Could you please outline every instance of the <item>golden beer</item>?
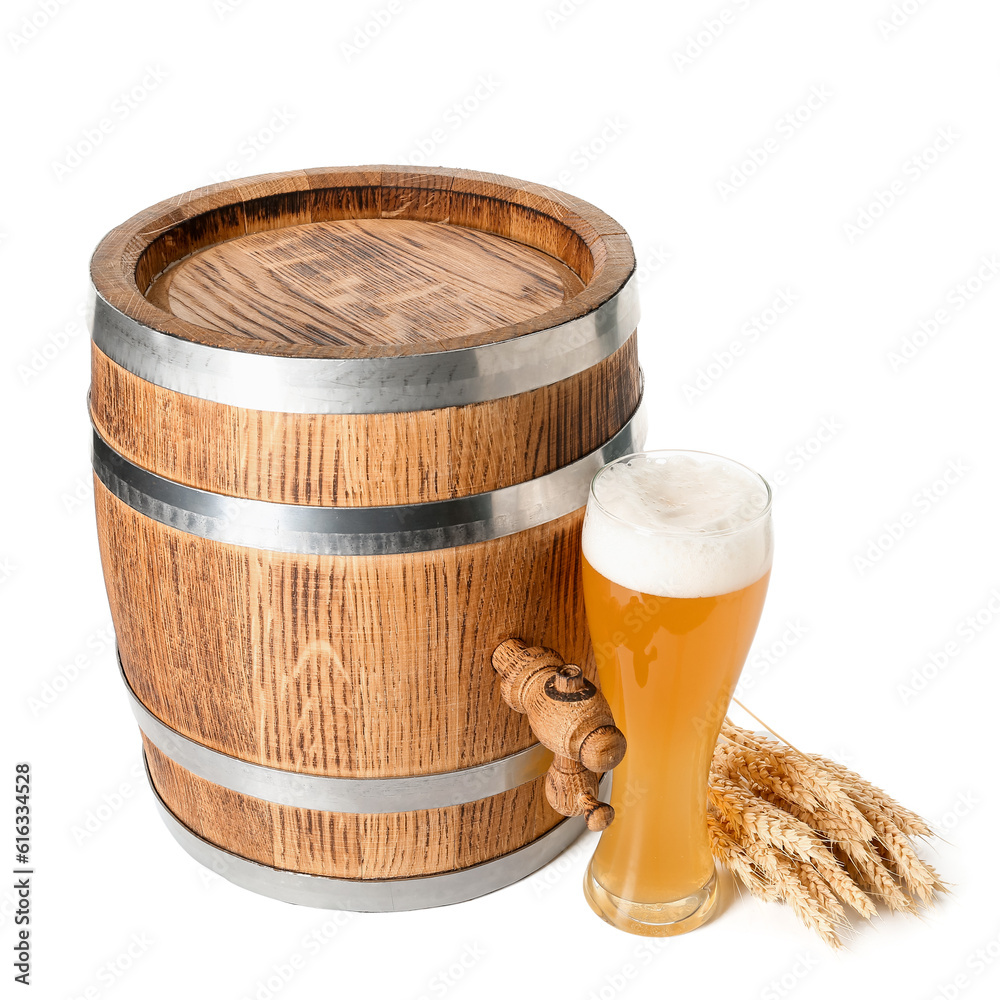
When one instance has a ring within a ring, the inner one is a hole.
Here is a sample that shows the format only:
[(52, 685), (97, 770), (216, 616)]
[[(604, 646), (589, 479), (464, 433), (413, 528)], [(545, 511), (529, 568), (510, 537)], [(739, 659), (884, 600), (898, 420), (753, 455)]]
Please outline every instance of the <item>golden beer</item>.
[(715, 900), (715, 870), (707, 832), (706, 801), (709, 770), (716, 739), (758, 624), (767, 587), (771, 562), (770, 493), (761, 477), (730, 461), (698, 453), (668, 452), (627, 456), (608, 466), (595, 479), (584, 529), (583, 585), (586, 608), (602, 690), (629, 745), (614, 774), (611, 800), (616, 819), (602, 835), (584, 885), (589, 903), (606, 921), (637, 934), (664, 935), (690, 930), (707, 919)]

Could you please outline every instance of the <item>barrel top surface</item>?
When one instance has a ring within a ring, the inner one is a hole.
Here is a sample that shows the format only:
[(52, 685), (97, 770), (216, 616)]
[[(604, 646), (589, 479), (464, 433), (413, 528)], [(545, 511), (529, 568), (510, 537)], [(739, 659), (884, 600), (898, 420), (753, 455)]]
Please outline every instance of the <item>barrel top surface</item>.
[(210, 330), (276, 343), (335, 345), (421, 345), (428, 351), (445, 349), (452, 340), (529, 320), (562, 304), (583, 289), (582, 281), (567, 265), (545, 253), (502, 236), (439, 222), (372, 218), (309, 223), (255, 233), (211, 246), (180, 260), (154, 279), (145, 297), (172, 315)]
[(554, 189), (498, 175), (465, 170), (373, 166), (304, 170), (237, 180), (192, 191), (149, 207), (110, 232), (97, 247), (90, 270), (97, 293), (115, 310), (150, 329), (196, 343), (246, 353), (288, 357), (355, 358), (415, 355), (497, 343), (567, 323), (595, 310), (621, 290), (636, 266), (630, 242), (621, 226), (591, 204)]

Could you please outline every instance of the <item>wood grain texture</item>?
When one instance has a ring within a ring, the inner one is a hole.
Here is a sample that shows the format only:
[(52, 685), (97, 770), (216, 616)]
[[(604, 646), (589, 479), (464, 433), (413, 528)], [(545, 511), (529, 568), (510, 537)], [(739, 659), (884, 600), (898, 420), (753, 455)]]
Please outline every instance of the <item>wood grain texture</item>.
[(211, 246), (176, 262), (150, 285), (146, 298), (171, 314), (206, 329), (281, 343), (419, 345), (430, 351), (446, 349), (452, 340), (520, 322), (558, 306), (584, 288), (579, 276), (562, 262), (534, 248), (494, 234), (447, 224), (398, 219), (347, 219), (263, 231)]
[(550, 830), (561, 818), (546, 802), (543, 777), (506, 792), (477, 801), (439, 809), (383, 814), (346, 814), (273, 804), (212, 784), (176, 764), (143, 739), (153, 785), (175, 816), (204, 839), (246, 858), (281, 869), (343, 878), (384, 879), (431, 874), (465, 868), (516, 850)]
[(164, 389), (129, 373), (92, 346), (91, 418), (103, 439), (133, 463), (184, 484), (237, 497), (299, 504), (355, 506), (425, 502), (492, 490), (534, 478), (569, 463), (598, 448), (622, 428), (639, 403), (642, 387), (634, 334), (617, 352), (593, 367), (570, 378), (530, 392), (470, 405), (392, 414), (292, 414), (251, 410), (203, 400)]
[[(428, 348), (424, 338), (389, 341), (352, 325), (352, 337), (331, 343), (328, 332), (312, 330), (313, 341), (304, 343), (298, 306), (291, 308), (296, 320), (286, 328), (282, 316), (271, 316), (270, 329), (285, 339), (260, 338), (226, 329), (213, 318), (211, 327), (174, 314), (146, 296), (158, 277), (179, 261), (225, 242), (296, 227), (347, 220), (407, 220), (461, 230), (447, 237), (473, 242), (461, 229), (490, 234), (536, 250), (562, 264), (577, 276), (581, 286), (577, 292), (524, 318), (499, 314), (495, 322), (460, 330), (453, 325), (447, 346), (456, 348), (501, 341), (550, 327), (590, 312), (617, 292), (635, 269), (631, 243), (621, 226), (594, 206), (558, 190), (494, 174), (441, 168), (423, 170), (375, 166), (308, 170), (241, 179), (192, 191), (148, 208), (106, 235), (92, 258), (91, 273), (97, 292), (115, 307), (147, 326), (185, 339), (245, 352), (304, 357), (368, 357), (422, 353)], [(299, 300), (310, 283), (299, 280), (284, 283), (284, 303)], [(420, 309), (410, 314), (409, 323), (420, 321)]]
[(109, 599), (126, 676), (140, 700), (165, 723), (198, 742), (242, 759), (306, 773), (366, 777), (432, 773), (478, 765), (518, 751), (536, 742), (525, 717), (508, 709), (489, 659), (500, 641), (519, 634), (561, 650), (595, 679), (580, 585), (581, 510), (537, 528), (484, 543), (420, 553), (359, 557), (297, 555), (244, 548), (191, 536), (140, 515), (113, 496), (95, 479), (100, 545)]

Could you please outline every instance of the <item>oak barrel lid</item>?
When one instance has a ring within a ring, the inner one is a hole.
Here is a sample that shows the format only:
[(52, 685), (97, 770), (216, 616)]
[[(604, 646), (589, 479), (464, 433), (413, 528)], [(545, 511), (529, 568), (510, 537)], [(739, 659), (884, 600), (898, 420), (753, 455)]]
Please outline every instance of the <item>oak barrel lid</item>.
[(546, 186), (471, 170), (369, 166), (311, 169), (259, 176), (201, 188), (149, 207), (110, 232), (98, 245), (90, 269), (97, 293), (111, 309), (146, 328), (193, 343), (248, 354), (295, 358), (375, 358), (427, 354), (502, 342), (562, 325), (592, 313), (622, 291), (636, 267), (629, 237), (618, 223), (589, 203)]

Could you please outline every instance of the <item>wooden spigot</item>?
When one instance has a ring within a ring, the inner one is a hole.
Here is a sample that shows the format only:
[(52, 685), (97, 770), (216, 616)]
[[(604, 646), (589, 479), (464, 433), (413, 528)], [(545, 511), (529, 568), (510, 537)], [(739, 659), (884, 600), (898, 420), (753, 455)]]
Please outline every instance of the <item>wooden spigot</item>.
[(553, 809), (565, 816), (585, 815), (589, 829), (604, 830), (614, 818), (614, 808), (597, 800), (599, 774), (609, 771), (621, 761), (627, 747), (624, 736), (615, 725), (608, 703), (596, 686), (584, 676), (579, 666), (565, 663), (559, 653), (543, 647), (528, 647), (521, 639), (509, 639), (499, 645), (493, 653), (492, 662), (501, 679), (501, 693), (507, 705), (526, 716), (535, 735), (555, 756), (546, 777), (546, 796)]
[(545, 787), (547, 799), (555, 811), (566, 816), (584, 815), (588, 828), (595, 831), (603, 830), (614, 820), (614, 808), (608, 803), (597, 800), (599, 778), (598, 774), (588, 769), (581, 763), (556, 754), (546, 776)]

